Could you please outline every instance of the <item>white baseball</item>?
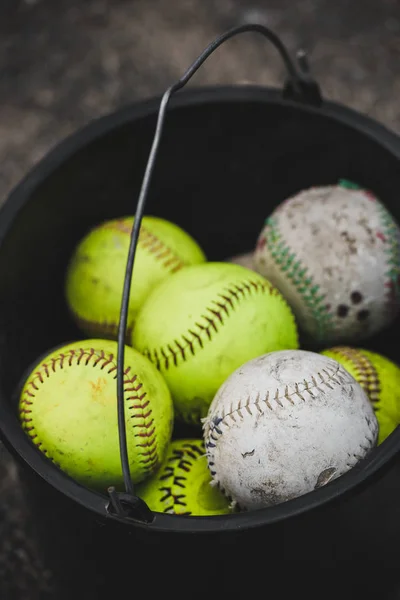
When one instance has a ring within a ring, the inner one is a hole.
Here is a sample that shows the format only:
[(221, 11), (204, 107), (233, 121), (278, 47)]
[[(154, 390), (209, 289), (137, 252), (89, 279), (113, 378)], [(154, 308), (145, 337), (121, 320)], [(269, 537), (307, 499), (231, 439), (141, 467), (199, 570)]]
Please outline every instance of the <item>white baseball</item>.
[(203, 422), (203, 432), (209, 467), (213, 481), (232, 502), (232, 506), (237, 506), (244, 511), (275, 505), (310, 492), (347, 472), (370, 452), (377, 444), (378, 424), (375, 414), (366, 394), (358, 383), (337, 361), (313, 352), (301, 350), (284, 350), (266, 354), (248, 362), (234, 372), (219, 389)]
[(273, 283), (287, 299), (295, 314), (300, 329), (308, 342), (319, 344), (350, 343), (364, 339), (378, 332), (391, 323), (398, 312), (400, 295), (400, 230), (397, 224), (382, 202), (367, 191), (360, 189), (351, 189), (338, 185), (312, 188), (301, 192), (280, 204), (267, 220), (259, 236), (254, 255), (256, 269)]

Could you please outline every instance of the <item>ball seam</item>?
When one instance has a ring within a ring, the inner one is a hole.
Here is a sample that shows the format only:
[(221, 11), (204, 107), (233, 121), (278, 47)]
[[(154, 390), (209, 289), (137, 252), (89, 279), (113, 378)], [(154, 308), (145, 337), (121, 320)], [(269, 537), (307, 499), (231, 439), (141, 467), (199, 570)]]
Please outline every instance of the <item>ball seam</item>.
[(267, 292), (276, 297), (286, 306), (294, 324), (294, 317), (289, 306), (280, 293), (269, 281), (246, 280), (236, 283), (232, 283), (222, 288), (221, 293), (217, 294), (216, 299), (211, 301), (209, 306), (205, 307), (204, 312), (187, 332), (171, 342), (155, 349), (150, 349), (145, 347), (140, 350), (160, 371), (167, 370), (171, 367), (176, 367), (183, 362), (187, 361), (191, 356), (195, 356), (198, 351), (204, 347), (204, 343), (212, 340), (214, 335), (218, 333), (228, 317), (234, 312), (241, 301), (259, 293), (263, 294)]
[[(107, 367), (107, 374), (115, 373), (112, 378), (117, 379), (117, 365), (112, 353), (99, 352), (92, 348), (88, 349), (81, 348), (76, 350), (72, 349), (65, 353), (61, 353), (40, 364), (32, 377), (27, 380), (21, 397), (19, 410), (22, 427), (37, 447), (53, 462), (60, 467), (59, 463), (49, 456), (49, 452), (43, 445), (32, 422), (34, 418), (30, 416), (33, 410), (35, 394), (40, 389), (39, 385), (45, 383), (45, 378), (49, 378), (52, 373), (66, 365), (70, 367), (74, 364), (80, 365), (83, 358), (85, 366), (96, 367), (101, 364), (100, 371)], [(138, 460), (145, 474), (151, 473), (159, 462), (154, 422), (150, 402), (146, 397), (148, 392), (139, 393), (143, 387), (136, 374), (128, 376), (131, 370), (129, 365), (124, 371), (124, 391), (126, 407), (131, 411), (130, 419), (138, 418), (143, 419), (143, 423), (132, 423), (132, 429), (139, 428), (145, 430), (135, 434), (135, 445), (138, 451)], [(146, 438), (140, 443), (136, 442), (136, 435), (140, 438)]]
[[(193, 461), (189, 460), (191, 458), (194, 460), (205, 454), (204, 442), (201, 442), (196, 445), (196, 443), (190, 443), (182, 445), (182, 449), (174, 448), (170, 457), (168, 458), (167, 463), (178, 461), (178, 464), (173, 464), (173, 466), (166, 464), (158, 477), (161, 482), (172, 477), (173, 479), (171, 486), (164, 486), (157, 489), (165, 494), (159, 500), (163, 502), (168, 499), (172, 502), (162, 512), (170, 514), (191, 515), (193, 511), (177, 512), (175, 508), (177, 506), (187, 507), (186, 496), (186, 483), (187, 478), (183, 475), (178, 475), (179, 470), (189, 473), (193, 465)], [(174, 486), (179, 487), (185, 493), (179, 494), (174, 493)], [(198, 456), (195, 456), (194, 452), (198, 452)]]
[[(138, 241), (138, 246), (148, 251), (149, 254), (154, 256), (155, 260), (161, 262), (162, 266), (172, 274), (189, 264), (182, 259), (168, 246), (142, 224), (141, 224)], [(117, 335), (119, 323), (117, 322), (105, 320), (104, 321), (88, 319), (79, 314), (74, 310), (71, 311), (79, 327), (94, 335), (103, 334), (110, 336), (110, 339), (114, 339)], [(112, 221), (101, 224), (97, 229), (105, 229), (118, 231), (131, 236), (132, 227), (123, 221)], [(127, 328), (126, 337), (126, 341), (130, 344), (132, 332), (132, 324)]]
[[(345, 369), (338, 365), (333, 372), (325, 368), (311, 377), (311, 381), (304, 380), (293, 384), (294, 390), (290, 392), (287, 384), (283, 390), (278, 388), (273, 396), (268, 390), (264, 399), (258, 394), (255, 402), (249, 395), (245, 402), (241, 400), (231, 404), (227, 413), (224, 408), (221, 415), (209, 416), (203, 419), (203, 432), (209, 469), (214, 483), (220, 490), (232, 503), (232, 507), (238, 505), (220, 482), (215, 466), (214, 450), (223, 433), (222, 426), (230, 427), (228, 418), (236, 424), (236, 415), (242, 420), (248, 416), (255, 416), (250, 407), (255, 407), (258, 414), (263, 414), (263, 405), (269, 410), (274, 411), (274, 403), (284, 408), (283, 399), (293, 407), (294, 403), (290, 396), (298, 396), (303, 402), (307, 401), (303, 394), (308, 393), (311, 398), (315, 398), (313, 391), (325, 392), (319, 386), (323, 385), (333, 390), (332, 385), (355, 384), (354, 379)], [(365, 440), (371, 444), (375, 442), (377, 431), (377, 423), (366, 416), (366, 421), (372, 437), (365, 436)], [(364, 457), (354, 453), (348, 456), (347, 468), (351, 468)], [(360, 450), (368, 451), (371, 446), (360, 445)], [(299, 390), (300, 385), (305, 389)]]
[[(142, 223), (140, 227), (138, 243), (141, 247), (149, 252), (157, 261), (161, 262), (162, 266), (172, 273), (177, 271), (188, 264), (180, 257), (166, 244), (153, 233)], [(128, 225), (125, 221), (112, 221), (104, 224), (101, 227), (105, 229), (117, 230), (130, 236), (132, 231), (133, 226)]]
[(326, 300), (326, 296), (320, 292), (320, 286), (314, 283), (308, 268), (297, 257), (296, 253), (291, 251), (290, 247), (286, 244), (279, 230), (277, 219), (273, 217), (269, 217), (266, 221), (266, 226), (260, 239), (257, 245), (256, 251), (267, 248), (270, 255), (280, 270), (294, 287), (296, 291), (301, 297), (306, 307), (316, 324), (318, 332), (317, 335), (320, 339), (324, 339), (334, 328), (334, 318), (333, 314), (327, 307)]
[(363, 354), (361, 350), (354, 349), (343, 346), (340, 346), (330, 349), (331, 352), (350, 362), (354, 368), (357, 380), (366, 393), (373, 407), (380, 400), (381, 386), (380, 379), (376, 369), (368, 357)]

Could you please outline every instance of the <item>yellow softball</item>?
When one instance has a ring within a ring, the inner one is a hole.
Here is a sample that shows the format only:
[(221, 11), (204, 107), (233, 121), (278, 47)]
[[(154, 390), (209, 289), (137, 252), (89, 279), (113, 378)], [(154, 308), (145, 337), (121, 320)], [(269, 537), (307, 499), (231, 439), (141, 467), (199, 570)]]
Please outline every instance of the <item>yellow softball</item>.
[[(93, 489), (106, 490), (111, 484), (122, 490), (123, 480), (119, 447), (116, 380), (117, 374), (117, 342), (109, 340), (90, 339), (66, 345), (51, 352), (36, 365), (26, 379), (19, 400), (19, 416), (22, 427), (42, 453), (78, 482)], [(174, 415), (171, 396), (165, 380), (148, 359), (130, 347), (125, 346), (124, 385), (125, 417), (129, 460), (132, 481), (139, 482), (152, 474), (163, 462), (171, 439)]]
[(212, 479), (208, 466), (203, 439), (189, 439), (172, 440), (163, 464), (157, 472), (136, 487), (136, 494), (144, 500), (152, 511), (180, 515), (207, 516), (231, 513), (230, 502), (212, 483)]
[[(122, 218), (110, 220), (100, 224), (88, 232), (76, 247), (68, 266), (65, 286), (66, 300), (73, 317), (85, 335), (110, 339), (117, 339), (121, 302), (130, 238), (134, 220), (133, 215)], [(142, 220), (133, 269), (127, 328), (127, 343), (130, 343), (132, 327), (138, 310), (152, 289), (165, 278), (185, 266), (206, 261), (205, 254), (196, 241), (189, 234), (176, 224), (161, 218), (152, 216), (144, 216)]]
[(400, 423), (400, 368), (392, 361), (381, 354), (364, 349), (345, 346), (337, 346), (325, 350), (321, 353), (336, 360), (356, 379), (366, 392), (373, 406), (379, 426), (378, 444), (382, 443)]
[(132, 345), (150, 359), (163, 374), (172, 393), (176, 417), (183, 421), (200, 424), (218, 388), (234, 370), (249, 360), (270, 351), (299, 348), (297, 327), (292, 311), (279, 291), (264, 277), (241, 265), (219, 262), (208, 262), (203, 264), (186, 267), (163, 282), (152, 292), (138, 313), (132, 337)]

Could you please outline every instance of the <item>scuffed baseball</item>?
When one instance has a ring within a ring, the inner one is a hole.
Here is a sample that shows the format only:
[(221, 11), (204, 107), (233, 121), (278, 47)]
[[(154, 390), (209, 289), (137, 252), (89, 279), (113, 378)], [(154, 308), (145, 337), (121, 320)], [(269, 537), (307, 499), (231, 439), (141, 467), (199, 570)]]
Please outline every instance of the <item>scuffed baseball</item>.
[(300, 350), (284, 350), (266, 354), (246, 363), (235, 371), (218, 390), (203, 422), (203, 432), (209, 468), (214, 482), (232, 502), (232, 506), (245, 510), (252, 510), (279, 504), (312, 491), (339, 477), (353, 467), (377, 445), (378, 423), (372, 407), (365, 392), (352, 376), (335, 360), (310, 351)]
[(276, 286), (285, 297), (292, 308), (306, 344), (311, 349), (326, 344), (341, 343), (352, 344), (379, 332), (393, 321), (399, 310), (400, 302), (400, 228), (381, 201), (368, 191), (353, 186), (349, 181), (339, 185), (323, 186), (304, 190), (280, 204), (267, 220), (259, 236), (254, 255), (256, 269)]

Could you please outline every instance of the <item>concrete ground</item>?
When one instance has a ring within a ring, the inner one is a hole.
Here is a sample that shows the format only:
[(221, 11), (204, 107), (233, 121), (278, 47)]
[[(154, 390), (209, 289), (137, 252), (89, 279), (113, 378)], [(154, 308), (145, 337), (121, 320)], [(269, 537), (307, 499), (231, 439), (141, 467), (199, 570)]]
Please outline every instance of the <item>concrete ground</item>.
[[(303, 0), (297, 3), (290, 0), (221, 0), (217, 2), (196, 0), (86, 0), (2, 0), (0, 6), (0, 201), (28, 168), (61, 139), (92, 119), (138, 99), (163, 92), (168, 85), (179, 77), (198, 54), (217, 35), (242, 21), (258, 21), (266, 24), (279, 34), (292, 52), (303, 46), (309, 53), (313, 70), (326, 97), (343, 102), (378, 119), (400, 132), (400, 84), (399, 65), (400, 43), (400, 0)], [(245, 34), (227, 43), (196, 74), (192, 84), (231, 83), (245, 80), (270, 85), (280, 85), (283, 77), (282, 65), (274, 50), (257, 34)]]
[[(0, 203), (29, 168), (62, 139), (92, 119), (138, 99), (162, 93), (166, 87), (182, 75), (186, 68), (213, 38), (232, 26), (245, 22), (261, 22), (271, 27), (294, 53), (300, 47), (308, 51), (312, 68), (325, 97), (341, 102), (373, 117), (400, 133), (400, 0), (301, 0), (257, 0), (245, 2), (240, 0), (180, 0), (2, 0), (0, 6)], [(4, 450), (0, 456), (0, 599), (43, 600), (52, 589), (51, 575), (41, 559), (29, 530), (28, 502), (21, 494), (13, 462)], [(233, 83), (247, 81), (276, 86), (283, 82), (283, 70), (275, 51), (258, 36), (246, 34), (227, 43), (205, 64), (193, 80), (193, 84)]]

